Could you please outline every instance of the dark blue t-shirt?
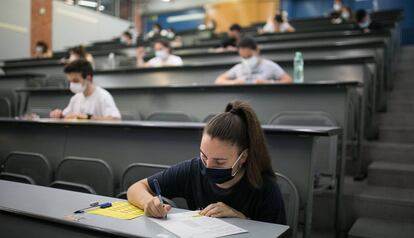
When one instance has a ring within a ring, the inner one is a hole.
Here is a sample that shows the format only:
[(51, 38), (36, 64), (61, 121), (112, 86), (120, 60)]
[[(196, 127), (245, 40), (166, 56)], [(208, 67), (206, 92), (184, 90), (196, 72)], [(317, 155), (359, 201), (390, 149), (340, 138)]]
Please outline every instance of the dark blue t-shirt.
[(152, 180), (156, 178), (160, 184), (162, 195), (168, 198), (182, 197), (186, 199), (189, 209), (193, 210), (202, 209), (213, 203), (222, 202), (242, 213), (247, 217), (253, 220), (281, 224), (286, 224), (285, 210), (281, 193), (277, 184), (274, 178), (270, 176), (265, 176), (262, 187), (259, 189), (252, 187), (248, 182), (245, 175), (239, 182), (229, 189), (222, 189), (208, 179), (202, 172), (202, 161), (198, 158), (182, 162), (164, 171), (151, 176), (147, 179), (152, 191), (156, 191)]

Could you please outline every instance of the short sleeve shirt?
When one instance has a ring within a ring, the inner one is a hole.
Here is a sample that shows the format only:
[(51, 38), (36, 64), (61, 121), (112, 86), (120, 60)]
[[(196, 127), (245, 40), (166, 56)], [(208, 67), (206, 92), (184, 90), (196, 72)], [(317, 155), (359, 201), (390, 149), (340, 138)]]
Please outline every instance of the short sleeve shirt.
[(109, 92), (102, 88), (97, 86), (91, 96), (85, 97), (84, 93), (78, 93), (73, 96), (70, 100), (69, 104), (63, 111), (64, 117), (70, 113), (85, 114), (89, 114), (95, 116), (111, 116), (117, 118), (121, 118), (121, 115), (116, 105), (112, 96)]
[(190, 210), (202, 209), (213, 203), (222, 202), (242, 213), (247, 217), (254, 220), (280, 224), (286, 224), (285, 210), (281, 193), (277, 184), (274, 178), (270, 176), (264, 176), (263, 184), (260, 189), (250, 186), (245, 175), (238, 183), (228, 189), (222, 189), (212, 182), (209, 179), (202, 171), (202, 161), (198, 158), (194, 158), (180, 163), (164, 171), (151, 176), (147, 179), (151, 190), (155, 192), (154, 179), (156, 178), (160, 185), (162, 195), (168, 198), (181, 197), (185, 199)]
[(242, 63), (236, 65), (226, 72), (226, 73), (230, 79), (243, 79), (247, 83), (251, 83), (255, 80), (259, 79), (266, 80), (273, 80), (278, 81), (285, 72), (278, 64), (272, 61), (265, 59), (261, 58), (256, 66), (252, 68)]

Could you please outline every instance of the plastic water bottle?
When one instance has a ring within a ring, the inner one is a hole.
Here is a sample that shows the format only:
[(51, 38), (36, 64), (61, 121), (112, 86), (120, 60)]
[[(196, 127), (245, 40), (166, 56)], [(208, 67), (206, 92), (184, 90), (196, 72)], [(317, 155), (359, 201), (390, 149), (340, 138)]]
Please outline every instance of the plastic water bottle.
[(304, 64), (303, 57), (301, 52), (297, 52), (295, 53), (294, 64), (294, 83), (303, 83), (304, 81)]
[(115, 55), (112, 51), (108, 56), (108, 63), (109, 69), (115, 69), (116, 66)]

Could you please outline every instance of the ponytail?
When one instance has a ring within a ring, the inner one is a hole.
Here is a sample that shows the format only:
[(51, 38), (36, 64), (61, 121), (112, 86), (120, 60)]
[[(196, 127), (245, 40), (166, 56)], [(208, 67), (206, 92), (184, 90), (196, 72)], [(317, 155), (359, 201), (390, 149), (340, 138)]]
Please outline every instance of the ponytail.
[(263, 176), (267, 175), (275, 178), (274, 173), (272, 168), (271, 161), (263, 131), (259, 121), (254, 111), (247, 103), (240, 101), (233, 101), (228, 103), (224, 112), (217, 115), (210, 120), (203, 131), (213, 138), (217, 138), (237, 146), (240, 153), (246, 149), (248, 149), (248, 156), (245, 165), (247, 179), (251, 186), (259, 189), (263, 183)]

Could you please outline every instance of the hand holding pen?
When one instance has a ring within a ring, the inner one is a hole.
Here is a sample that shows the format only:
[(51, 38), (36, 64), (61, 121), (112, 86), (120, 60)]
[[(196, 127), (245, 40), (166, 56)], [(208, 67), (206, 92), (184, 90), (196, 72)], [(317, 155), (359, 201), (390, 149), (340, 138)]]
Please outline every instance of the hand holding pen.
[(171, 208), (171, 206), (163, 203), (161, 193), (161, 189), (157, 179), (154, 179), (153, 183), (154, 183), (155, 190), (156, 196), (153, 197), (144, 207), (145, 214), (148, 216), (159, 218), (166, 218), (168, 213)]

